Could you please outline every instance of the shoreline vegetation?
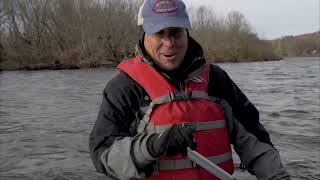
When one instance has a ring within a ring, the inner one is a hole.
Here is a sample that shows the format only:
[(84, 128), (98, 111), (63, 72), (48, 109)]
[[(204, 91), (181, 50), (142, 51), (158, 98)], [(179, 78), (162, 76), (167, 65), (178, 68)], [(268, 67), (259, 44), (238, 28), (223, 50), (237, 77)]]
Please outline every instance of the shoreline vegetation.
[[(0, 70), (11, 70), (74, 69), (93, 67), (115, 67), (121, 60), (135, 56), (135, 44), (138, 40), (137, 18), (138, 10), (142, 0), (55, 0), (33, 0), (23, 1), (1, 0), (0, 5)], [(191, 6), (188, 10), (192, 26), (191, 35), (202, 45), (206, 58), (211, 62), (243, 62), (280, 60), (287, 57), (308, 56), (313, 57), (320, 56), (320, 32), (313, 33), (296, 36), (287, 36), (272, 40), (260, 40), (254, 29), (242, 14), (236, 10), (224, 15), (219, 15), (211, 8), (202, 6), (197, 8)]]

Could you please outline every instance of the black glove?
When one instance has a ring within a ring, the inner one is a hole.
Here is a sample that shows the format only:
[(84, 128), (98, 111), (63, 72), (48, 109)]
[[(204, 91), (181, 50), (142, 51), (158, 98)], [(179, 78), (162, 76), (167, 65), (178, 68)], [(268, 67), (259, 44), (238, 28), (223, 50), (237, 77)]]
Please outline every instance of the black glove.
[(172, 156), (176, 155), (180, 153), (184, 156), (187, 156), (187, 147), (190, 147), (192, 149), (196, 149), (196, 144), (194, 141), (193, 134), (192, 134), (196, 129), (197, 128), (193, 126), (185, 127), (180, 126), (182, 125), (175, 124), (160, 134), (155, 134), (149, 138), (148, 142), (147, 143), (148, 150), (152, 156), (157, 157), (161, 156), (162, 155), (168, 156)]

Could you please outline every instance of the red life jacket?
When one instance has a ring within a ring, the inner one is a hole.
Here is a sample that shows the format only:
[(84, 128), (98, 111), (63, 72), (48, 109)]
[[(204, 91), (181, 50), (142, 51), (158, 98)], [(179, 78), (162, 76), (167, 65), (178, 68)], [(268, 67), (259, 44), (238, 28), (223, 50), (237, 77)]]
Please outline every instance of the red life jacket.
[[(173, 124), (180, 123), (186, 124), (192, 122), (197, 124), (197, 129), (194, 135), (197, 145), (196, 151), (203, 155), (230, 174), (232, 174), (234, 169), (228, 133), (226, 126), (225, 116), (223, 108), (217, 102), (216, 98), (208, 96), (208, 85), (210, 66), (209, 64), (204, 65), (194, 76), (187, 79), (185, 83), (185, 89), (178, 91), (166, 78), (147, 63), (140, 59), (142, 58), (138, 56), (134, 58), (124, 61), (118, 65), (118, 69), (125, 72), (145, 89), (152, 100), (144, 117), (139, 123), (138, 132), (145, 131), (158, 133), (164, 130)], [(157, 164), (158, 172), (153, 174), (149, 179), (154, 180), (174, 179), (189, 180), (198, 180), (219, 179), (202, 168), (198, 167), (190, 160), (180, 155), (172, 157), (161, 156)]]

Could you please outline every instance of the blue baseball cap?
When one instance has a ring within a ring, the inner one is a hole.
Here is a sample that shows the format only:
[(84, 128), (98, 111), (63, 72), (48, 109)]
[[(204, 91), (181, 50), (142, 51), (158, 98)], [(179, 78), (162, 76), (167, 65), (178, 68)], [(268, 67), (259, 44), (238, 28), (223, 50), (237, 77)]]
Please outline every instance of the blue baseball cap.
[(188, 15), (186, 11), (186, 7), (183, 1), (179, 0), (145, 0), (141, 6), (139, 10), (138, 19), (138, 26), (142, 25), (145, 33), (152, 35), (166, 28), (171, 27), (177, 27), (187, 29), (191, 29), (191, 27)]

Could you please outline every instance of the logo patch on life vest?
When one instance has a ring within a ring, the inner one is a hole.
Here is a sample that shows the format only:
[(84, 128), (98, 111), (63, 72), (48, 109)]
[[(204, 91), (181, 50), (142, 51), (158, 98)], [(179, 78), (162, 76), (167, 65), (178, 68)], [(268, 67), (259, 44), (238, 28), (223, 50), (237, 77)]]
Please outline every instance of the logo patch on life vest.
[(206, 82), (206, 81), (203, 77), (199, 76), (195, 76), (197, 77), (193, 77), (190, 79), (191, 81), (201, 83)]
[(178, 7), (175, 1), (173, 0), (157, 0), (154, 5), (153, 4), (152, 10), (157, 13), (168, 13), (175, 12), (178, 8)]

